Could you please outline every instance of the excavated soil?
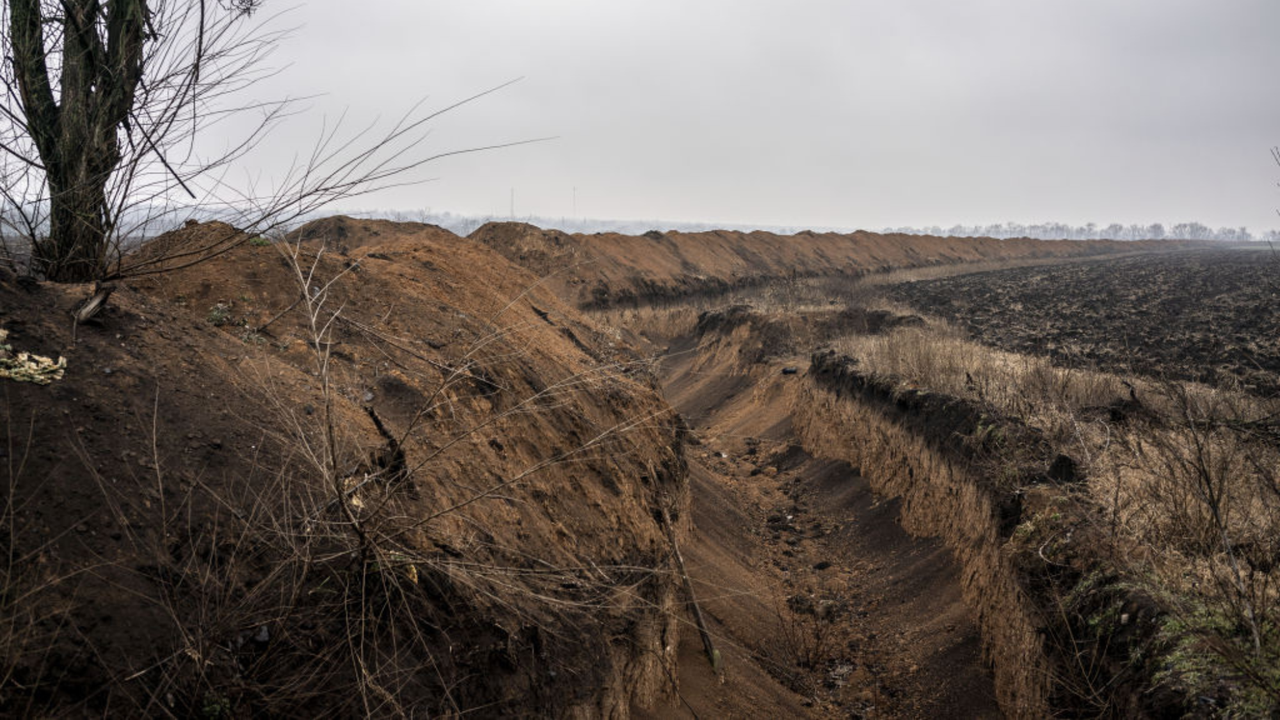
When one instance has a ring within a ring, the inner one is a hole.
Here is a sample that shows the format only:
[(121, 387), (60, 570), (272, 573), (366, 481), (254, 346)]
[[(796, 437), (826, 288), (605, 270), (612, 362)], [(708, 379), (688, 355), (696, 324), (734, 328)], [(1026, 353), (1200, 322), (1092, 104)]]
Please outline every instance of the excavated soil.
[[(801, 697), (807, 715), (818, 717), (1002, 718), (990, 672), (983, 659), (978, 627), (962, 595), (960, 569), (941, 541), (908, 535), (900, 523), (900, 502), (877, 496), (857, 469), (842, 461), (815, 458), (801, 448), (791, 420), (806, 380), (801, 357), (760, 358), (751, 341), (745, 354), (738, 341), (755, 339), (759, 329), (733, 309), (703, 318), (693, 335), (669, 342), (663, 372), (665, 395), (690, 423), (699, 444), (690, 450), (693, 529), (687, 552), (690, 572), (723, 649), (727, 676), (760, 668)], [(784, 717), (783, 713), (742, 712), (710, 683), (705, 661), (680, 663), (682, 704), (671, 704), (670, 713), (692, 710), (697, 716)]]
[(1026, 239), (960, 238), (857, 232), (847, 234), (803, 232), (788, 237), (766, 232), (717, 231), (694, 233), (652, 231), (638, 237), (606, 233), (572, 235), (515, 223), (488, 223), (468, 236), (543, 277), (565, 299), (583, 308), (665, 303), (699, 297), (714, 297), (734, 289), (753, 287), (779, 280), (822, 276), (857, 277), (891, 270), (993, 260), (998, 261), (1113, 255), (1181, 246), (1177, 242), (1047, 241)]
[[(875, 717), (1000, 717), (1000, 689), (985, 660), (971, 593), (975, 584), (943, 541), (911, 536), (903, 503), (878, 498), (860, 469), (833, 452), (815, 458), (800, 446), (816, 435), (806, 357), (790, 351), (851, 323), (873, 333), (912, 318), (821, 315), (802, 333), (724, 315), (674, 336), (602, 327), (578, 308), (669, 301), (798, 276), (845, 275), (969, 260), (1069, 256), (1134, 251), (1135, 245), (847, 235), (728, 233), (574, 236), (512, 224), (486, 226), (465, 239), (431, 226), (333, 218), (302, 227), (296, 269), (280, 247), (249, 242), (200, 266), (126, 282), (92, 323), (75, 328), (67, 317), (92, 289), (0, 279), (0, 322), (14, 348), (67, 358), (67, 376), (47, 386), (3, 381), (0, 468), (7, 493), (0, 542), (6, 558), (0, 602), (0, 712), (7, 715), (190, 716)], [(719, 674), (705, 658), (673, 559), (678, 544), (722, 662)], [(153, 247), (179, 247), (200, 234), (235, 232), (206, 225), (186, 228)]]
[[(0, 281), (0, 321), (14, 349), (67, 358), (66, 377), (47, 386), (0, 380), (0, 468), (7, 499), (4, 508), (0, 712), (7, 715), (278, 717), (447, 715), (480, 708), (489, 716), (620, 716), (669, 694), (679, 605), (661, 507), (681, 518), (688, 499), (679, 425), (641, 365), (518, 267), (478, 243), (385, 225), (376, 246), (299, 257), (308, 293), (325, 301), (317, 313), (329, 365), (322, 375), (295, 272), (277, 247), (248, 244), (198, 267), (127, 283), (91, 324), (74, 328), (68, 315), (91, 288)], [(335, 480), (351, 503), (336, 501)]]

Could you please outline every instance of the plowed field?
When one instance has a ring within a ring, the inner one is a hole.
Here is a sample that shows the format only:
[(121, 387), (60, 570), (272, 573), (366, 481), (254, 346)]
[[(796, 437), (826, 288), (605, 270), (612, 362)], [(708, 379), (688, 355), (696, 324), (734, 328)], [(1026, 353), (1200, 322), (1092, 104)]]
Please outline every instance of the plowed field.
[(901, 284), (885, 289), (891, 298), (955, 323), (979, 341), (1010, 351), (1047, 356), (1064, 365), (1133, 372), (1150, 376), (1240, 386), (1266, 396), (1280, 393), (1280, 258), (1268, 251), (1226, 249), (1179, 252), (1041, 267), (1026, 267)]

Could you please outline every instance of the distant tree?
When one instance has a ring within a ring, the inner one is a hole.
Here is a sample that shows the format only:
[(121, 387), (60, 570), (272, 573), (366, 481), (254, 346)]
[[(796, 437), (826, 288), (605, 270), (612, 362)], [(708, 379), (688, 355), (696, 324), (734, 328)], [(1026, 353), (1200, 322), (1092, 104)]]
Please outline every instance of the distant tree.
[(1198, 222), (1185, 222), (1174, 225), (1169, 231), (1169, 236), (1171, 239), (1194, 240), (1205, 240), (1212, 239), (1213, 233), (1208, 227)]

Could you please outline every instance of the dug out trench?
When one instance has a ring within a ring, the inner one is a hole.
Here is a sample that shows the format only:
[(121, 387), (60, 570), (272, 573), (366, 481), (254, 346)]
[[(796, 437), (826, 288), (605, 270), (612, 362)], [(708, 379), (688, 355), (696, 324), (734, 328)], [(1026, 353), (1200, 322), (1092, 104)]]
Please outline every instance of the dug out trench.
[[(693, 530), (686, 542), (688, 569), (714, 637), (724, 657), (724, 680), (716, 678), (700, 655), (696, 632), (685, 632), (679, 671), (680, 698), (651, 716), (761, 717), (787, 713), (817, 717), (1002, 717), (992, 674), (983, 659), (980, 630), (962, 593), (962, 570), (941, 540), (911, 536), (900, 524), (901, 502), (877, 496), (857, 468), (843, 461), (816, 457), (804, 449), (790, 420), (807, 378), (803, 372), (783, 374), (795, 357), (745, 368), (718, 361), (712, 345), (688, 338), (674, 342), (661, 371), (664, 394), (689, 424), (696, 445), (690, 449)], [(768, 684), (750, 679), (762, 671), (771, 677)], [(782, 685), (788, 692), (767, 692), (770, 685)]]

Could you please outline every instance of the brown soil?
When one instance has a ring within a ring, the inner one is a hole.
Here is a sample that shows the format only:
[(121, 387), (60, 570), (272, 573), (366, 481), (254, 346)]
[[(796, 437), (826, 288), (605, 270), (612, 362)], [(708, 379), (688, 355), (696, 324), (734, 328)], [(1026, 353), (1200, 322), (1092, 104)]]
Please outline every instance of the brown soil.
[(697, 233), (653, 232), (637, 237), (606, 233), (575, 235), (513, 223), (489, 223), (469, 235), (548, 280), (562, 297), (580, 306), (593, 308), (718, 295), (730, 289), (755, 286), (778, 279), (821, 276), (855, 277), (897, 269), (994, 260), (1093, 256), (1178, 247), (1184, 242), (1048, 241), (1025, 239), (957, 238), (857, 232), (846, 234), (804, 232), (788, 237), (765, 232), (718, 231)]
[[(982, 661), (968, 578), (940, 543), (904, 533), (909, 508), (877, 499), (860, 472), (833, 452), (818, 460), (796, 446), (817, 447), (801, 357), (781, 348), (824, 336), (823, 322), (883, 330), (899, 318), (830, 315), (783, 327), (719, 317), (718, 344), (600, 327), (578, 307), (687, 297), (789, 276), (861, 273), (974, 259), (1119, 252), (1118, 244), (911, 238), (891, 236), (739, 233), (573, 236), (516, 225), (490, 225), (463, 239), (431, 226), (333, 218), (302, 228), (304, 289), (278, 247), (246, 243), (200, 266), (127, 282), (93, 323), (74, 328), (67, 316), (91, 289), (0, 279), (0, 322), (15, 349), (68, 358), (66, 378), (47, 386), (2, 381), (0, 465), (8, 500), (1, 520), (0, 713), (7, 715), (282, 717), (427, 715), (640, 717), (990, 717), (1000, 691)], [(710, 669), (686, 612), (662, 510), (672, 514), (690, 574), (724, 661), (723, 683)], [(152, 253), (233, 231), (197, 225), (169, 236)], [(641, 353), (650, 341), (673, 352), (659, 379)], [(332, 328), (316, 342), (302, 293), (324, 300), (317, 317)]]
[[(440, 714), (478, 706), (498, 714), (607, 714), (662, 697), (674, 659), (663, 650), (675, 631), (668, 541), (654, 511), (665, 503), (679, 513), (686, 491), (676, 420), (630, 357), (520, 269), (481, 244), (388, 228), (376, 250), (322, 256), (314, 283), (337, 277), (326, 307), (342, 310), (330, 336), (333, 422), (342, 474), (374, 480), (358, 493), (369, 530), (387, 537), (382, 554), (406, 568), (394, 574), (360, 560), (346, 531), (313, 542), (317, 527), (345, 527), (305, 449), (323, 446), (325, 403), (303, 312), (288, 310), (300, 293), (278, 249), (247, 245), (199, 267), (140, 281), (118, 290), (97, 323), (73, 330), (67, 315), (88, 288), (0, 282), (0, 318), (14, 348), (68, 358), (66, 378), (46, 387), (4, 381), (1, 467), (9, 493), (4, 531), (6, 607), (4, 713), (176, 714), (287, 715)], [(336, 586), (375, 610), (328, 604)], [(351, 639), (360, 643), (366, 683), (352, 676)], [(352, 595), (352, 578), (378, 587)]]
[[(802, 698), (807, 715), (822, 717), (1001, 717), (990, 673), (983, 662), (977, 626), (962, 596), (959, 568), (940, 541), (909, 536), (899, 522), (900, 503), (877, 497), (856, 469), (841, 461), (816, 459), (800, 448), (791, 420), (805, 376), (781, 374), (784, 367), (808, 364), (792, 356), (765, 361), (716, 348), (737, 343), (721, 334), (729, 328), (719, 322), (711, 332), (673, 341), (663, 374), (666, 395), (693, 426), (702, 444), (691, 449), (693, 520), (688, 566), (715, 626), (732, 687), (735, 667), (742, 673), (764, 670)], [(700, 716), (785, 717), (788, 712), (760, 712), (757, 697), (742, 707), (707, 678), (704, 662), (680, 665), (682, 699)]]

